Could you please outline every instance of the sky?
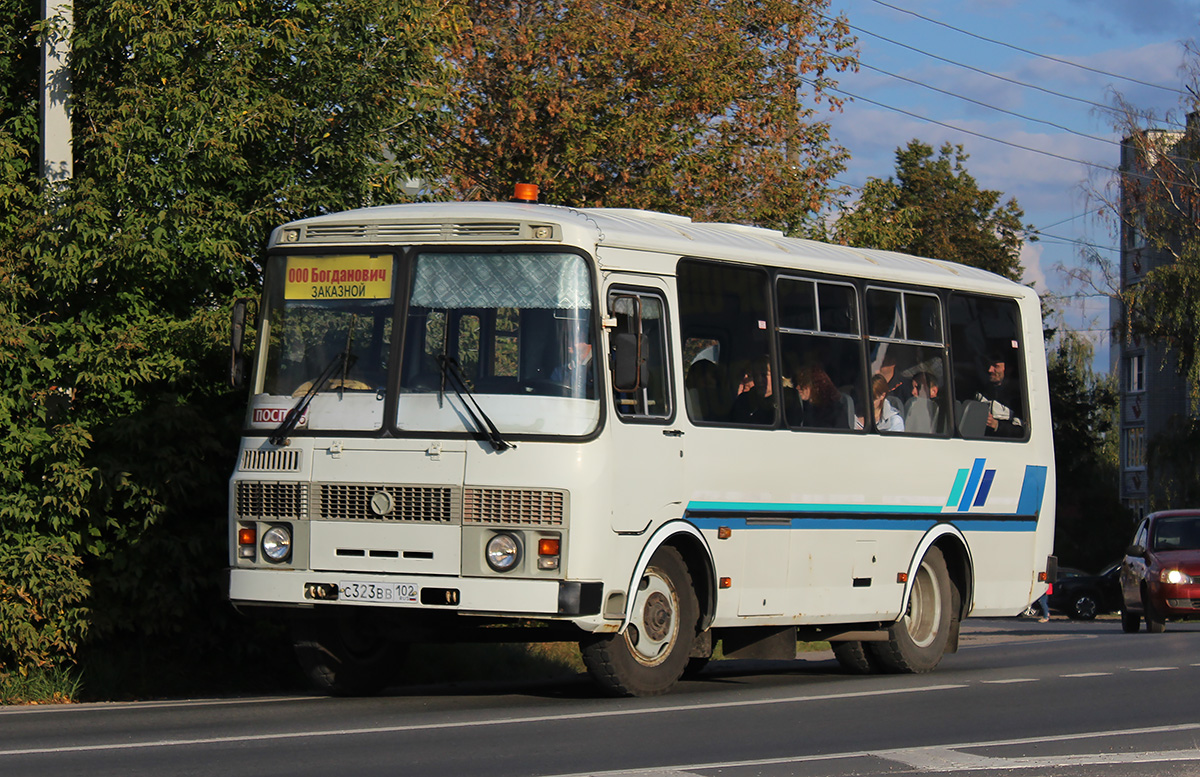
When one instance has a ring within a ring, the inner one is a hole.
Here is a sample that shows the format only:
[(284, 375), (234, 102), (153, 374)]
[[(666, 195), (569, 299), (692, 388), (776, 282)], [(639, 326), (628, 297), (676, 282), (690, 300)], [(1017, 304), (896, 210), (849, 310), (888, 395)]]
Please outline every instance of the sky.
[(1100, 256), (1116, 261), (1118, 242), (1111, 225), (1094, 216), (1095, 207), (1084, 194), (1085, 185), (1104, 185), (1118, 165), (1120, 136), (1100, 106), (1111, 105), (1114, 91), (1136, 106), (1177, 120), (1185, 82), (1183, 41), (1200, 39), (1200, 0), (831, 0), (831, 12), (844, 14), (858, 40), (860, 69), (855, 73), (839, 73), (837, 89), (852, 97), (842, 112), (830, 115), (834, 140), (850, 151), (850, 162), (838, 182), (859, 187), (870, 177), (886, 179), (895, 175), (895, 152), (915, 138), (937, 149), (945, 142), (962, 145), (968, 157), (965, 166), (981, 187), (1015, 198), (1041, 239), (1025, 244), (1021, 256), (1025, 277), (1040, 293), (1052, 295), (1066, 327), (1082, 332), (1096, 345), (1095, 370), (1109, 370), (1109, 301), (1069, 279), (1066, 270), (1084, 265), (1079, 243), (1094, 245)]

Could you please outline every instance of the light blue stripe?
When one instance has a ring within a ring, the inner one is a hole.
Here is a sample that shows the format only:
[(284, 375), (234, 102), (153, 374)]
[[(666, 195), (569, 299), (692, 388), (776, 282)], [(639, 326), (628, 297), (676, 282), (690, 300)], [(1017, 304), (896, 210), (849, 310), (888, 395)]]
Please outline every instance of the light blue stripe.
[[(714, 517), (710, 518), (691, 518), (692, 523), (702, 530), (715, 530), (721, 526), (737, 530), (825, 530), (926, 531), (937, 524), (938, 520), (898, 519), (847, 519), (831, 518), (827, 519), (795, 518), (777, 523), (749, 523), (746, 518), (732, 517)], [(1030, 532), (1036, 529), (1036, 520), (989, 519), (972, 519), (953, 523), (962, 531), (977, 531)]]
[(952, 507), (956, 505), (960, 498), (970, 470), (964, 468), (958, 470), (950, 495), (946, 503), (946, 507)]
[(856, 513), (904, 514), (941, 514), (941, 508), (937, 506), (907, 505), (843, 504), (833, 503), (751, 503), (729, 502), (690, 502), (687, 506), (688, 511), (719, 511), (752, 513), (783, 512)]

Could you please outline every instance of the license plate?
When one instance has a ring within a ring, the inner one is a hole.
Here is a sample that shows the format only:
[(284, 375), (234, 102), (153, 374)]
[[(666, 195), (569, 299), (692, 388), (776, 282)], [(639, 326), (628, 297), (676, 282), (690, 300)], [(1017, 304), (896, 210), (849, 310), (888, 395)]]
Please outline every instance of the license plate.
[(418, 586), (410, 583), (382, 582), (360, 582), (339, 582), (339, 599), (351, 601), (371, 601), (389, 603), (414, 603), (418, 601)]

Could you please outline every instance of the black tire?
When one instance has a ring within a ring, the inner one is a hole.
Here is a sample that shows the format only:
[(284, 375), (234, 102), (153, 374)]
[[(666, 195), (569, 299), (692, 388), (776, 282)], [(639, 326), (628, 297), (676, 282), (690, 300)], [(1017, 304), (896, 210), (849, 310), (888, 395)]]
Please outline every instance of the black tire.
[(689, 664), (689, 654), (698, 629), (699, 607), (689, 570), (677, 550), (664, 546), (654, 554), (634, 594), (633, 618), (624, 633), (591, 635), (580, 643), (583, 659), (591, 676), (607, 693), (630, 696), (652, 696), (664, 694), (674, 686)]
[(1081, 593), (1075, 599), (1071, 606), (1069, 615), (1072, 619), (1081, 620), (1093, 620), (1097, 616), (1099, 609), (1099, 604), (1095, 597), (1088, 593)]
[(1162, 633), (1165, 629), (1165, 619), (1157, 610), (1154, 605), (1153, 601), (1148, 595), (1146, 591), (1143, 591), (1143, 615), (1148, 633)]
[(1125, 608), (1121, 614), (1122, 631), (1129, 634), (1136, 633), (1140, 630), (1141, 621), (1141, 617), (1138, 613), (1132, 612)]
[(884, 671), (886, 667), (882, 665), (873, 652), (867, 648), (866, 643), (859, 641), (833, 641), (831, 646), (837, 661), (848, 674), (863, 675), (878, 673)]
[(933, 670), (944, 655), (949, 639), (954, 618), (952, 586), (943, 555), (937, 547), (929, 548), (918, 569), (912, 587), (904, 616), (888, 628), (888, 641), (867, 643), (867, 648), (886, 670), (901, 673), (921, 673)]
[(391, 641), (369, 616), (350, 613), (332, 617), (295, 619), (292, 624), (293, 645), (298, 661), (315, 688), (324, 693), (342, 696), (363, 696), (377, 694), (393, 683), (399, 675), (408, 645)]

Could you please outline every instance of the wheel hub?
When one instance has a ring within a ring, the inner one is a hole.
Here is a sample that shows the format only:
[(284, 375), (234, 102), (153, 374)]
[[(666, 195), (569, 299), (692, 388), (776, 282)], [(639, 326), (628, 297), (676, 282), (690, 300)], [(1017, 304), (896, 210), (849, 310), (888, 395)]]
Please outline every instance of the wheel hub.
[(668, 635), (671, 624), (671, 604), (667, 597), (660, 592), (654, 592), (647, 598), (643, 613), (643, 623), (647, 636), (654, 641), (661, 641)]

